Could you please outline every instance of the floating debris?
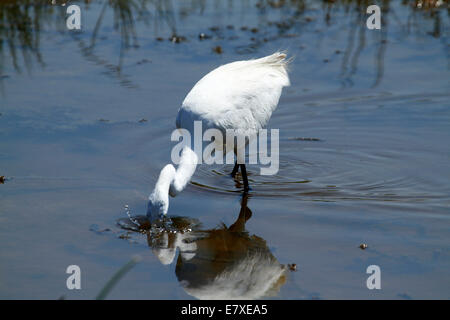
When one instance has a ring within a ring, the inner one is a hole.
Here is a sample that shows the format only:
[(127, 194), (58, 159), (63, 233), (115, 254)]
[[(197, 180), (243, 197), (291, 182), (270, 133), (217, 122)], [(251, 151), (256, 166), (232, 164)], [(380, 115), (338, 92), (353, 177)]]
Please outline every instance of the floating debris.
[(198, 37), (199, 37), (200, 40), (203, 40), (212, 38), (213, 37), (204, 33), (200, 33)]
[(259, 32), (258, 28), (252, 28), (249, 30), (253, 33), (258, 33)]
[(143, 118), (138, 121), (140, 123), (144, 123), (148, 121), (147, 119)]
[(160, 37), (157, 37), (156, 40), (159, 41), (164, 41), (164, 38)]
[(221, 46), (217, 46), (212, 49), (213, 51), (214, 52), (218, 54), (222, 54), (223, 52), (223, 50)]
[(294, 272), (297, 271), (297, 265), (295, 264), (289, 264), (287, 265), (289, 269), (289, 270)]
[(323, 61), (324, 63), (328, 63), (329, 61), (329, 59), (324, 59)]
[(340, 50), (336, 50), (335, 53), (336, 54), (340, 54), (342, 52)]
[(100, 122), (109, 122), (109, 120), (107, 119), (101, 118), (97, 120)]
[[(290, 138), (290, 140), (303, 141), (322, 141), (322, 140), (318, 138), (304, 137), (292, 137), (294, 138)], [(304, 89), (304, 91), (307, 91), (307, 89)]]
[(216, 26), (213, 26), (208, 29), (211, 31), (216, 32), (220, 30), (220, 27)]
[(173, 43), (180, 43), (186, 41), (186, 37), (183, 36), (173, 35), (168, 39)]
[(234, 26), (232, 25), (227, 25), (226, 28), (230, 30), (234, 29)]
[(4, 184), (4, 183), (6, 180), (4, 176), (0, 176), (0, 184)]
[(145, 59), (145, 58), (137, 62), (137, 65), (139, 65), (151, 62), (149, 59)]
[(278, 29), (285, 30), (289, 29), (293, 26), (287, 22), (283, 21), (284, 22), (276, 22), (276, 25)]
[(363, 243), (361, 244), (360, 244), (359, 248), (363, 250), (364, 250), (369, 246), (367, 244)]
[(283, 7), (285, 3), (285, 0), (280, 0), (278, 1), (268, 1), (268, 3), (271, 7), (276, 9), (279, 8)]
[(244, 31), (248, 29), (248, 27), (247, 26), (243, 26), (239, 29), (243, 31)]

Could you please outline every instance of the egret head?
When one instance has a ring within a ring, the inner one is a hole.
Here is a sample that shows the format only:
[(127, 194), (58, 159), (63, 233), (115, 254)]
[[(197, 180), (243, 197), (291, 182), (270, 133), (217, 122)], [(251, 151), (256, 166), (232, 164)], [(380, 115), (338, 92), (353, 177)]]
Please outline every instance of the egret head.
[(161, 172), (157, 182), (155, 188), (149, 197), (148, 207), (147, 212), (147, 217), (152, 221), (160, 218), (167, 214), (169, 205), (169, 196), (168, 191), (171, 183), (175, 174), (175, 168), (170, 164), (164, 167)]
[(147, 216), (151, 221), (162, 218), (163, 216), (167, 214), (168, 208), (168, 200), (167, 202), (162, 199), (157, 199), (159, 198), (155, 197), (150, 196), (148, 204), (147, 215)]

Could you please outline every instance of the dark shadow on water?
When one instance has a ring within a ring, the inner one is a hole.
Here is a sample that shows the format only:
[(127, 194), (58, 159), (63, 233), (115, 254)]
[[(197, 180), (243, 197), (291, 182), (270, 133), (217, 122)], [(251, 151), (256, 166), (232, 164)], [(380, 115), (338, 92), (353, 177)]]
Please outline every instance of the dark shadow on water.
[(241, 209), (235, 222), (229, 227), (223, 224), (213, 229), (203, 229), (201, 223), (196, 219), (185, 217), (168, 217), (163, 221), (151, 225), (145, 217), (141, 216), (134, 218), (138, 220), (121, 219), (117, 222), (122, 229), (135, 231), (146, 235), (148, 245), (154, 254), (162, 264), (167, 265), (173, 263), (178, 249), (179, 253), (177, 260), (175, 272), (178, 280), (186, 293), (199, 299), (256, 299), (276, 296), (281, 288), (286, 282), (289, 270), (287, 266), (280, 264), (271, 252), (265, 240), (258, 236), (249, 234), (245, 227), (246, 223), (252, 216), (252, 211), (246, 206), (250, 196), (243, 194), (241, 202)]

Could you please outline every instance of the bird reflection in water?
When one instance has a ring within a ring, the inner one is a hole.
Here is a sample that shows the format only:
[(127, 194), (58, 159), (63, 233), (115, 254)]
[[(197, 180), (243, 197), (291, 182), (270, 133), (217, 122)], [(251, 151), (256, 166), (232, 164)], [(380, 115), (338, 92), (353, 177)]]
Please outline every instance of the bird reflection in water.
[[(249, 235), (244, 226), (253, 214), (247, 206), (249, 196), (244, 194), (241, 201), (241, 207), (238, 218), (229, 228), (224, 224), (217, 228), (204, 231), (197, 220), (184, 217), (174, 217), (168, 218), (162, 223), (168, 226), (163, 232), (146, 232), (148, 244), (161, 263), (166, 265), (171, 263), (175, 260), (177, 248), (179, 251), (175, 272), (179, 282), (188, 294), (199, 299), (256, 299), (267, 297), (276, 296), (281, 288), (286, 282), (288, 269), (277, 261), (268, 248), (265, 240), (255, 235)], [(147, 224), (142, 226), (147, 229), (151, 226)]]

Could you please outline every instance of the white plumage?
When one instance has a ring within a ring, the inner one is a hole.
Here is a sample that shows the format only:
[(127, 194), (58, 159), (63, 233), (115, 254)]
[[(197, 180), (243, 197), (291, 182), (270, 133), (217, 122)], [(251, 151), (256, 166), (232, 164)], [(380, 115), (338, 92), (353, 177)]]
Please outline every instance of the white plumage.
[(167, 215), (169, 204), (169, 194), (174, 197), (185, 188), (185, 187), (194, 173), (198, 162), (197, 156), (189, 147), (184, 147), (181, 153), (181, 159), (177, 169), (171, 164), (167, 164), (161, 171), (154, 190), (149, 197), (147, 216), (152, 219), (156, 218), (162, 215)]
[[(194, 136), (194, 121), (201, 121), (203, 130), (212, 129), (219, 129), (226, 138), (226, 129), (233, 129), (236, 135), (253, 136), (257, 135), (258, 131), (266, 126), (273, 112), (277, 106), (283, 87), (290, 85), (287, 69), (286, 53), (277, 52), (271, 55), (258, 59), (234, 62), (218, 67), (206, 75), (193, 87), (184, 100), (176, 118), (176, 128), (185, 128)], [(197, 156), (190, 148), (186, 147), (182, 150), (180, 165), (176, 171), (172, 164), (166, 165), (161, 172), (154, 190), (149, 197), (147, 216), (152, 217), (167, 214), (169, 204), (169, 195), (174, 196), (184, 188), (194, 173), (198, 160)], [(249, 189), (245, 165), (236, 163), (231, 175), (235, 175), (240, 166), (244, 182), (245, 191)]]
[(234, 62), (219, 67), (210, 72), (195, 84), (184, 100), (176, 118), (176, 128), (185, 128), (193, 134), (193, 121), (198, 120), (202, 121), (204, 129), (215, 128), (220, 130), (225, 134), (225, 129), (233, 129), (242, 134), (255, 134), (267, 125), (272, 113), (276, 109), (283, 87), (290, 85), (287, 69), (288, 62), (284, 53), (277, 52), (271, 55), (258, 59)]
[[(277, 52), (271, 55), (258, 59), (230, 63), (217, 68), (206, 75), (193, 87), (184, 100), (176, 118), (176, 126), (187, 130), (194, 136), (194, 121), (202, 121), (202, 130), (217, 129), (222, 132), (223, 137), (226, 137), (226, 130), (231, 128), (236, 136), (244, 136), (247, 144), (250, 137), (255, 137), (261, 129), (265, 128), (273, 112), (277, 107), (283, 87), (290, 85), (287, 69), (288, 61), (285, 53)], [(236, 162), (231, 175), (235, 175), (240, 167), (244, 183), (244, 190), (248, 192), (249, 188), (245, 165), (239, 159), (240, 163)], [(220, 148), (228, 143), (225, 138)], [(233, 152), (238, 153), (236, 147)], [(226, 150), (227, 153), (232, 150)]]

